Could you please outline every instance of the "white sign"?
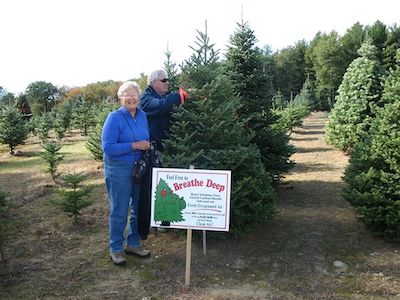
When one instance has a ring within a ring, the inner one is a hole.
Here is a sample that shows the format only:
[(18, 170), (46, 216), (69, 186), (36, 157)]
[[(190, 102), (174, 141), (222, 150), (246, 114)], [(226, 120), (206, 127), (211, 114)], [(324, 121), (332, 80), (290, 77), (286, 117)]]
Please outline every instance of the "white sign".
[(153, 168), (152, 184), (151, 211), (151, 226), (156, 227), (163, 226), (168, 226), (172, 228), (223, 231), (229, 231), (230, 200), (231, 184), (231, 171), (215, 170), (187, 169), (157, 168)]

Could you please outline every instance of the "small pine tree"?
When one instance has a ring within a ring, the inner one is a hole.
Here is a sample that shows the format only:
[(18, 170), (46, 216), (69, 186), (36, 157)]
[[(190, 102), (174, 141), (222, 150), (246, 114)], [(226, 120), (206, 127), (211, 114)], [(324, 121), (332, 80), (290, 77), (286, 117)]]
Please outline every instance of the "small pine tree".
[(310, 114), (310, 107), (302, 102), (293, 101), (293, 102), (283, 109), (274, 110), (275, 114), (279, 117), (278, 122), (272, 125), (272, 127), (285, 132), (288, 132), (290, 135), (295, 127), (301, 126), (303, 123), (303, 119)]
[(293, 101), (288, 103), (286, 107), (282, 109), (278, 109), (274, 110), (275, 114), (280, 117), (277, 123), (272, 126), (275, 128), (280, 129), (290, 133), (288, 134), (290, 135), (295, 127), (301, 126), (303, 123), (303, 119), (309, 115), (313, 101), (313, 97), (311, 89), (311, 82), (307, 79), (303, 85), (303, 88)]
[(14, 155), (14, 151), (17, 146), (24, 143), (27, 138), (28, 133), (28, 129), (26, 125), (26, 121), (23, 120), (23, 116), (20, 114), (16, 108), (9, 107), (3, 106), (0, 111), (0, 143), (4, 144), (9, 146), (9, 153)]
[(36, 126), (37, 128), (36, 124), (38, 120), (38, 118), (34, 116), (35, 117), (30, 118), (28, 122), (27, 121), (27, 125), (28, 133), (32, 133), (35, 136), (37, 136)]
[(50, 111), (45, 113), (43, 113), (39, 116), (34, 117), (33, 123), (35, 126), (35, 132), (42, 144), (47, 142), (49, 138), (49, 135), (50, 131), (53, 127), (53, 117)]
[(89, 129), (95, 125), (96, 124), (95, 119), (95, 114), (96, 110), (94, 106), (89, 102), (82, 99), (78, 100), (78, 101), (73, 113), (73, 118), (75, 127), (79, 129), (82, 135), (87, 136), (88, 134)]
[(86, 178), (86, 176), (82, 174), (70, 174), (63, 176), (64, 187), (58, 190), (58, 192), (62, 199), (54, 199), (49, 201), (56, 206), (61, 208), (69, 217), (73, 217), (75, 225), (78, 221), (78, 217), (83, 209), (91, 205), (94, 201), (88, 198), (89, 195), (93, 188), (93, 186), (83, 186), (82, 183)]
[(54, 131), (58, 140), (61, 141), (61, 140), (65, 135), (66, 130), (62, 124), (60, 123), (60, 119), (57, 118), (57, 114), (56, 116), (56, 119), (54, 121)]
[(273, 109), (284, 109), (287, 105), (287, 101), (284, 99), (282, 94), (280, 90), (278, 90), (274, 96), (272, 98), (272, 105)]
[(6, 241), (8, 237), (8, 232), (10, 224), (10, 211), (13, 206), (9, 201), (8, 198), (10, 195), (8, 192), (0, 191), (0, 249), (1, 259), (4, 263), (6, 259), (5, 256), (4, 246)]
[(70, 128), (72, 120), (73, 109), (73, 105), (68, 101), (67, 101), (57, 110), (58, 116), (62, 121), (61, 123), (66, 131)]
[(301, 104), (309, 107), (309, 110), (311, 110), (313, 106), (315, 96), (313, 91), (312, 84), (311, 80), (310, 80), (307, 78), (303, 85), (303, 86), (299, 94), (295, 96), (294, 102), (297, 104)]
[(116, 103), (112, 105), (106, 105), (96, 117), (96, 125), (89, 135), (87, 141), (86, 139), (85, 145), (86, 149), (90, 152), (92, 158), (97, 161), (102, 161), (103, 159), (103, 152), (101, 142), (102, 129), (106, 118), (109, 113), (117, 108), (117, 107)]
[(61, 149), (61, 145), (56, 143), (51, 142), (49, 143), (42, 144), (44, 151), (40, 153), (39, 152), (39, 156), (45, 160), (47, 164), (45, 168), (45, 172), (49, 173), (51, 176), (54, 182), (56, 182), (57, 177), (59, 177), (60, 173), (57, 173), (58, 166), (63, 159), (65, 157), (59, 153), (60, 149)]
[(57, 109), (52, 111), (55, 111), (54, 124), (54, 130), (58, 139), (61, 140), (64, 136), (67, 130), (69, 129), (72, 117), (72, 105), (68, 102), (67, 102), (61, 106), (57, 107)]

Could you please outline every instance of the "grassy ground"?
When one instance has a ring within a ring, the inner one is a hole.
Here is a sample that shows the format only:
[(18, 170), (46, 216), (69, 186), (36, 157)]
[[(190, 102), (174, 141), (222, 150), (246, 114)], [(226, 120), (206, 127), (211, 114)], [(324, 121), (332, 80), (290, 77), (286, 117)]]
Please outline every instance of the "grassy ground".
[(7, 264), (0, 263), (0, 299), (247, 299), (400, 299), (400, 245), (377, 239), (368, 232), (351, 207), (341, 196), (342, 177), (348, 157), (326, 145), (324, 138), (324, 126), (328, 118), (322, 113), (314, 113), (292, 135), (292, 140), (299, 150), (293, 157), (297, 165), (278, 188), (277, 216), (246, 238), (218, 240), (207, 239), (207, 255), (203, 255), (201, 233), (195, 233), (193, 243), (191, 284), (189, 289), (184, 287), (185, 269), (185, 231), (171, 230), (166, 233), (152, 233), (146, 243), (153, 255), (147, 259), (128, 257), (128, 265), (122, 268), (110, 264), (107, 247), (107, 219), (108, 211), (100, 164), (91, 160), (84, 146), (84, 138), (77, 134), (69, 135), (62, 150), (66, 157), (59, 170), (64, 173), (83, 172), (89, 175), (88, 183), (98, 185), (92, 193), (95, 204), (85, 210), (78, 225), (73, 225), (71, 220), (47, 201), (54, 196), (52, 191), (54, 186), (49, 175), (42, 172), (43, 162), (35, 156), (41, 147), (33, 139), (20, 148), (18, 156), (10, 157), (4, 147), (0, 148), (0, 189), (10, 191), (14, 202), (18, 207), (14, 211), (14, 224), (11, 237), (6, 246)]

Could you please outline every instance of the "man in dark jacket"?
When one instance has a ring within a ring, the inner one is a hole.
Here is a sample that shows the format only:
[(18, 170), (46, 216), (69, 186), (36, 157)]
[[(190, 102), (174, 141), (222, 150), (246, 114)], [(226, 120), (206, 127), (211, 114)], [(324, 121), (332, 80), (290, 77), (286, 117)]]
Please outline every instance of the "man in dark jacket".
[[(179, 105), (185, 103), (183, 102), (191, 97), (188, 94), (183, 88), (179, 88), (179, 92), (169, 92), (169, 80), (165, 70), (160, 69), (152, 72), (149, 77), (148, 82), (148, 86), (140, 98), (140, 103), (139, 107), (146, 113), (148, 121), (150, 134), (150, 139), (155, 141), (157, 146), (157, 150), (162, 151), (164, 150), (162, 142), (168, 136), (171, 119), (171, 110), (174, 105)], [(150, 209), (151, 173), (147, 175), (148, 181), (144, 180), (141, 189), (142, 193), (141, 198), (142, 204), (139, 204), (139, 210), (141, 210), (139, 217), (139, 229), (144, 227), (143, 240), (147, 234), (147, 229), (150, 223)], [(160, 224), (163, 226), (169, 226), (171, 222), (164, 221)], [(163, 228), (159, 228), (159, 232), (164, 232)], [(144, 199), (150, 199), (147, 201)]]
[(141, 97), (139, 106), (147, 115), (149, 126), (151, 139), (157, 141), (158, 150), (163, 151), (162, 140), (166, 138), (168, 133), (171, 120), (171, 108), (175, 105), (183, 104), (190, 96), (181, 87), (178, 92), (169, 92), (169, 80), (165, 70), (159, 69), (161, 70), (156, 70), (151, 73), (148, 80), (148, 86)]

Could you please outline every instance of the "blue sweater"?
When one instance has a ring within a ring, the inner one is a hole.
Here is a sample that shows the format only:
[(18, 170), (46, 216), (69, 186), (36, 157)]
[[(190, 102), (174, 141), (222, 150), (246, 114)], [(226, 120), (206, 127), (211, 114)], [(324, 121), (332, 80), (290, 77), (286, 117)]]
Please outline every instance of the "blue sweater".
[(164, 139), (169, 131), (170, 122), (171, 118), (171, 109), (173, 105), (180, 105), (180, 98), (179, 94), (175, 92), (167, 94), (162, 96), (157, 93), (153, 88), (149, 86), (145, 90), (140, 99), (140, 103), (139, 107), (146, 113), (148, 119), (151, 139), (159, 142), (160, 140)]
[(143, 140), (149, 140), (149, 133), (147, 117), (143, 111), (139, 109), (137, 109), (135, 117), (133, 118), (130, 113), (125, 107), (121, 106), (119, 109), (109, 113), (103, 126), (102, 135), (102, 139), (103, 160), (112, 160), (136, 162), (141, 158), (141, 150), (133, 150), (132, 143)]

